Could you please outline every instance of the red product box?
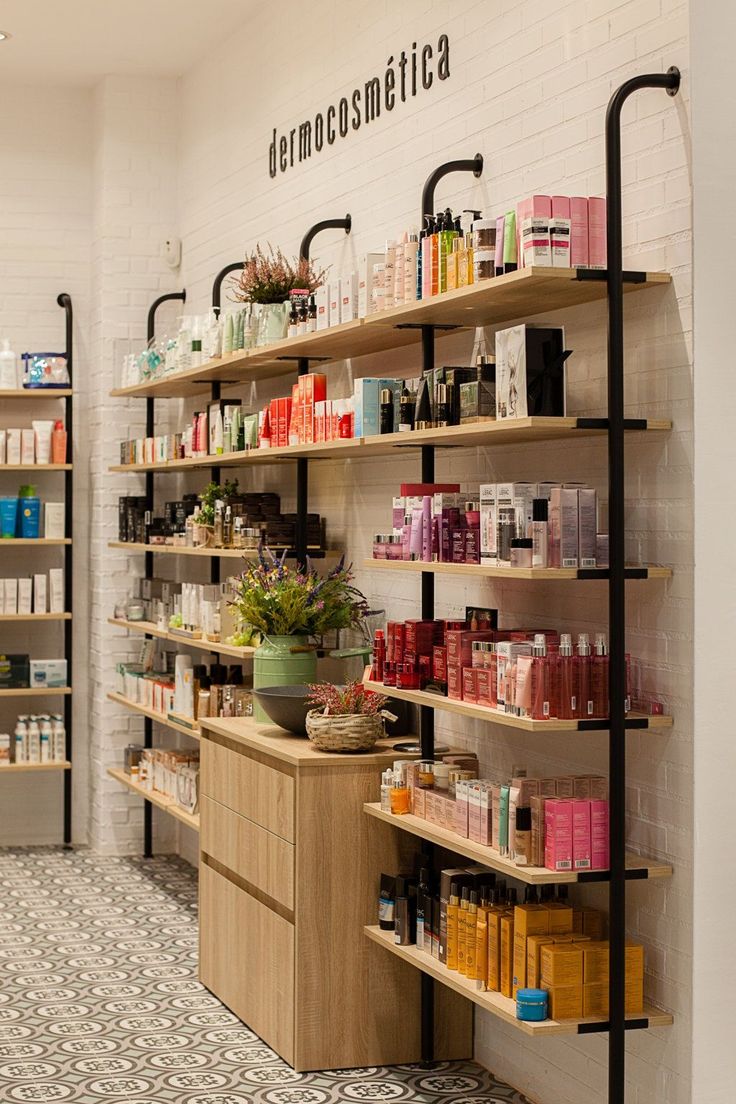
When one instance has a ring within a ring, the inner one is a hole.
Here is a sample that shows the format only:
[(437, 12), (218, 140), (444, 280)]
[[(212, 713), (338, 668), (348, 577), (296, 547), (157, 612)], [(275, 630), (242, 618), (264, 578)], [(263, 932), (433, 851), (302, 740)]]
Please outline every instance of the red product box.
[(596, 870), (608, 870), (610, 865), (609, 842), (609, 804), (607, 800), (591, 800), (590, 804), (591, 818), (591, 869)]
[(451, 494), (460, 492), (460, 484), (406, 483), (400, 484), (400, 496), (420, 497), (443, 493)]
[(477, 704), (477, 668), (470, 666), (466, 666), (462, 668), (462, 682), (463, 700), (473, 704)]
[(449, 630), (447, 634), (448, 663), (464, 666), (470, 666), (472, 662), (472, 644), (473, 640), (494, 641), (500, 636), (496, 630)]
[(314, 443), (316, 438), (315, 431), (315, 404), (326, 400), (327, 382), (325, 374), (309, 373), (300, 377), (298, 382), (299, 398), (302, 409), (302, 435), (301, 440), (305, 443)]
[(578, 871), (591, 870), (591, 809), (589, 800), (573, 800), (573, 870)]
[(446, 682), (447, 678), (447, 647), (440, 645), (434, 645), (432, 656), (432, 674), (434, 679), (440, 682)]
[(548, 799), (545, 804), (545, 868), (557, 871), (573, 871), (573, 802), (568, 800)]
[(463, 700), (463, 670), (461, 666), (448, 663), (447, 672), (447, 696), (455, 700)]
[(412, 619), (405, 622), (405, 650), (420, 655), (432, 656), (435, 641), (436, 625), (435, 621)]
[(278, 419), (278, 435), (277, 446), (283, 447), (288, 445), (288, 439), (291, 410), (292, 401), (290, 397), (281, 397), (277, 399)]

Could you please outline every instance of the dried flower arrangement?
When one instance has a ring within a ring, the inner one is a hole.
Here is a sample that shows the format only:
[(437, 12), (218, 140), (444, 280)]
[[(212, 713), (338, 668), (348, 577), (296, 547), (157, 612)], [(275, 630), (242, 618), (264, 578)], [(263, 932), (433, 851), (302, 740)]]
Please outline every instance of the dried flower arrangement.
[(356, 680), (347, 684), (342, 689), (330, 683), (310, 684), (311, 695), (307, 703), (315, 709), (320, 709), (324, 715), (341, 716), (367, 715), (369, 716), (380, 715), (387, 702), (388, 698), (365, 687), (361, 682)]
[(289, 298), (290, 291), (301, 289), (312, 293), (324, 283), (327, 273), (325, 269), (316, 270), (311, 261), (301, 258), (286, 259), (280, 248), (275, 250), (269, 243), (266, 252), (258, 245), (253, 253), (246, 257), (243, 269), (239, 276), (233, 280), (235, 301), (265, 304), (282, 303)]

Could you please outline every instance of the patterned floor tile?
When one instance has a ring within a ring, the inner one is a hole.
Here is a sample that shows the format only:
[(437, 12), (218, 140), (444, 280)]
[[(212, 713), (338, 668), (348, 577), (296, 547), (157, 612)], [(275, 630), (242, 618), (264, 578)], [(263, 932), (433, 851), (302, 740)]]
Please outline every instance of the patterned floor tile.
[(431, 1071), (418, 1066), (337, 1070), (298, 1075), (197, 981), (197, 892), (195, 871), (177, 858), (145, 860), (99, 856), (85, 850), (35, 849), (0, 849), (0, 1100), (13, 1104), (44, 1104), (57, 1101), (78, 1104), (338, 1104), (527, 1104), (522, 1096), (473, 1063), (440, 1064)]

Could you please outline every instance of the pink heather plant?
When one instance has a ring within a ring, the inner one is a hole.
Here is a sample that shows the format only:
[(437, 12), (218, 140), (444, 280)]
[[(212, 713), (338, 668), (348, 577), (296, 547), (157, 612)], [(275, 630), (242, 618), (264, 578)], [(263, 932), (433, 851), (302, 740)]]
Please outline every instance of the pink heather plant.
[(388, 698), (372, 691), (356, 680), (347, 684), (343, 689), (329, 683), (310, 684), (311, 693), (308, 704), (314, 708), (319, 709), (326, 715), (338, 716), (349, 715), (378, 715), (387, 703)]
[(235, 301), (268, 304), (285, 302), (292, 290), (303, 290), (313, 292), (324, 283), (328, 270), (316, 270), (310, 261), (296, 257), (290, 262), (279, 249), (275, 250), (269, 243), (267, 253), (257, 244), (255, 251), (245, 259), (244, 267), (239, 277), (233, 280)]

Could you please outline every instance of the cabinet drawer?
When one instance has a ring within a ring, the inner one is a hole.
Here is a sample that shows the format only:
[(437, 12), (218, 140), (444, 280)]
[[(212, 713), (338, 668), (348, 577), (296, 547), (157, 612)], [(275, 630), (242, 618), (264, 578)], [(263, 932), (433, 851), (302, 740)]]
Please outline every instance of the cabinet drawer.
[(216, 801), (289, 842), (294, 843), (295, 782), (293, 777), (209, 738), (203, 738), (200, 747), (200, 788), (203, 795)]
[(294, 1058), (294, 928), (290, 923), (257, 901), (202, 861), (200, 868), (200, 981), (283, 1058), (292, 1065)]
[(288, 842), (205, 795), (200, 800), (200, 842), (202, 851), (252, 885), (290, 910), (294, 908), (294, 846)]

